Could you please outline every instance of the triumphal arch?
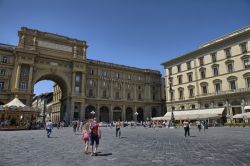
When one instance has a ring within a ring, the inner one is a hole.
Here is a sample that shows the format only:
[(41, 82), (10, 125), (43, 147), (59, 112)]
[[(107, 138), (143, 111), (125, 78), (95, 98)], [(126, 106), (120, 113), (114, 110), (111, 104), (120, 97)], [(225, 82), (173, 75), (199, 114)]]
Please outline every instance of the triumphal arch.
[(86, 41), (83, 41), (59, 35), (22, 27), (18, 33), (19, 41), (17, 46), (12, 46), (4, 44), (0, 44), (0, 56), (1, 60), (0, 67), (0, 104), (4, 104), (11, 100), (14, 96), (18, 95), (21, 100), (27, 105), (31, 105), (34, 95), (34, 85), (41, 80), (53, 80), (60, 88), (62, 94), (60, 98), (60, 118), (70, 122), (74, 119), (78, 119), (83, 120), (90, 116), (90, 111), (94, 111), (98, 119), (102, 121), (110, 122), (114, 120), (134, 120), (143, 121), (152, 117), (164, 114), (162, 110), (161, 81), (161, 75), (159, 71), (147, 69), (142, 69), (94, 60), (86, 59), (86, 51), (88, 47)]

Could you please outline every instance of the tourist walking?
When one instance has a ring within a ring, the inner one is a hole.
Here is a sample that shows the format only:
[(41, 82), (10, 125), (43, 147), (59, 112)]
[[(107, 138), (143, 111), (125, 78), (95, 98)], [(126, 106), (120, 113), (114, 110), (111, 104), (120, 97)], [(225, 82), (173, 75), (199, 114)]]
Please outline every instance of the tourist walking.
[(183, 125), (185, 133), (185, 138), (187, 135), (190, 136), (190, 132), (189, 129), (190, 131), (189, 122), (185, 120), (183, 123)]
[(115, 124), (116, 132), (116, 138), (119, 134), (119, 139), (121, 136), (121, 129), (122, 125), (119, 119)]
[(90, 130), (90, 125), (91, 121), (89, 119), (82, 127), (83, 131), (82, 129), (83, 136), (82, 134), (82, 139), (84, 142), (84, 153), (87, 154), (88, 154), (89, 144)]
[(197, 126), (200, 133), (201, 130), (201, 121), (199, 119), (197, 122)]
[(52, 132), (53, 126), (53, 124), (50, 119), (46, 124), (46, 126), (47, 136), (49, 139)]
[(99, 139), (101, 139), (101, 131), (99, 125), (99, 124), (96, 119), (97, 118), (94, 118), (90, 125), (90, 140), (91, 150), (91, 154), (92, 156), (96, 156), (97, 154), (97, 150), (99, 143)]
[(72, 123), (73, 127), (73, 131), (75, 135), (76, 133), (77, 125), (77, 121), (73, 121)]

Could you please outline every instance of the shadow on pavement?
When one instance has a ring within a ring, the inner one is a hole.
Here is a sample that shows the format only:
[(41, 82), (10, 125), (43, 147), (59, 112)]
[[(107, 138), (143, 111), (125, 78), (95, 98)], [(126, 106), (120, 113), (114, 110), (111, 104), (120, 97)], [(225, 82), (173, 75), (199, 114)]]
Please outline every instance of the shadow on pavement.
[(109, 156), (113, 154), (111, 153), (107, 153), (97, 152), (97, 156)]

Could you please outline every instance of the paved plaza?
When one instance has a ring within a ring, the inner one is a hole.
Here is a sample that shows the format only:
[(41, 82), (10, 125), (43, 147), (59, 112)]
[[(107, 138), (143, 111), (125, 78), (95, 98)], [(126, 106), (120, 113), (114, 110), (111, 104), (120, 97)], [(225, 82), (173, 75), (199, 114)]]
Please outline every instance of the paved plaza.
[(157, 129), (137, 127), (136, 129), (126, 128), (122, 128), (122, 136), (120, 139), (115, 137), (115, 128), (102, 128), (102, 137), (98, 151), (98, 156), (83, 155), (81, 135), (73, 135), (72, 128), (66, 128), (59, 130), (55, 128), (52, 134), (52, 138), (47, 138), (45, 130), (19, 131), (0, 131), (0, 138), (1, 142), (0, 147), (0, 166), (80, 166), (84, 165), (99, 166), (107, 166), (116, 165), (121, 166), (146, 165), (150, 166), (157, 165), (172, 165), (176, 166), (189, 165), (214, 165), (218, 166), (223, 165), (228, 166), (233, 165), (237, 166), (242, 165), (250, 165), (250, 128), (210, 128), (204, 132), (198, 132), (196, 128), (191, 128), (191, 137), (184, 138), (184, 132), (182, 128), (176, 129), (157, 128)]

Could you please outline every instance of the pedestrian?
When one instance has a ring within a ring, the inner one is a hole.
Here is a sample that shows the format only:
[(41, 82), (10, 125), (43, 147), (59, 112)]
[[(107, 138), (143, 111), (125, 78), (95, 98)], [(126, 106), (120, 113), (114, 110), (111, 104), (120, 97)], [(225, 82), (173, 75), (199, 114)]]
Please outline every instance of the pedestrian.
[(200, 133), (201, 130), (201, 121), (199, 119), (197, 122), (197, 126)]
[(78, 119), (77, 124), (77, 132), (79, 132), (80, 126), (80, 121)]
[(99, 139), (101, 139), (101, 131), (99, 125), (99, 124), (96, 119), (97, 118), (94, 118), (90, 125), (90, 140), (91, 150), (91, 154), (92, 156), (96, 156), (97, 154), (97, 150), (99, 143)]
[(120, 120), (119, 120), (115, 123), (116, 133), (116, 138), (119, 134), (119, 139), (121, 136), (121, 128), (122, 126)]
[(82, 127), (83, 130), (82, 131), (83, 136), (82, 134), (82, 139), (84, 142), (84, 153), (87, 154), (88, 154), (89, 144), (90, 130), (90, 125), (91, 121), (89, 119)]
[(185, 138), (187, 135), (190, 136), (189, 127), (189, 122), (185, 120), (183, 123), (183, 125), (185, 133)]
[(83, 131), (83, 121), (81, 121), (80, 124), (80, 131)]
[(77, 122), (78, 121), (74, 121), (72, 123), (73, 127), (73, 131), (75, 135), (76, 134)]
[(53, 124), (50, 119), (46, 124), (46, 126), (47, 136), (49, 139), (52, 132), (53, 126)]
[(206, 120), (204, 120), (204, 125), (203, 123), (204, 129), (204, 133), (207, 128), (208, 130), (208, 122), (207, 124)]

